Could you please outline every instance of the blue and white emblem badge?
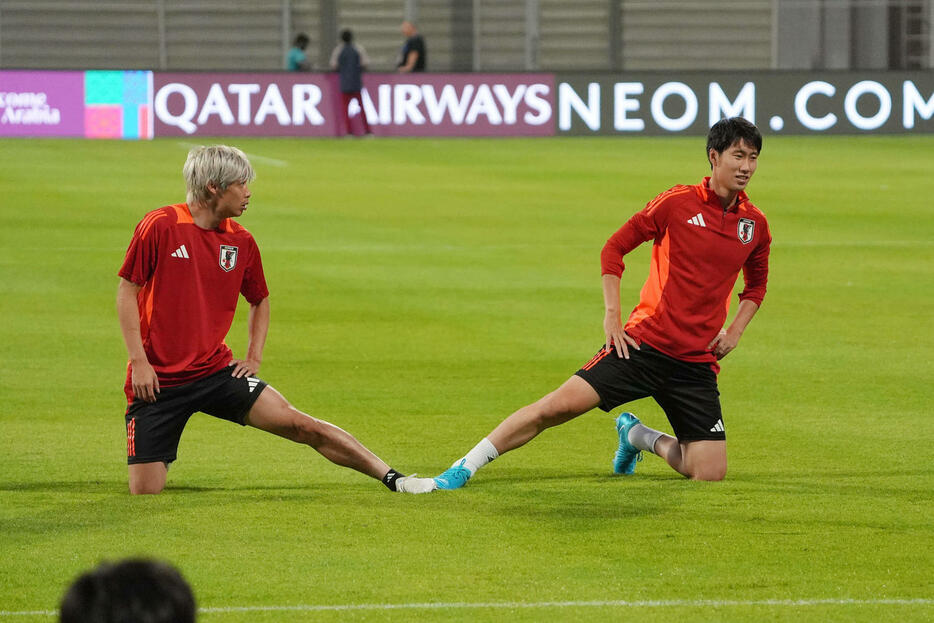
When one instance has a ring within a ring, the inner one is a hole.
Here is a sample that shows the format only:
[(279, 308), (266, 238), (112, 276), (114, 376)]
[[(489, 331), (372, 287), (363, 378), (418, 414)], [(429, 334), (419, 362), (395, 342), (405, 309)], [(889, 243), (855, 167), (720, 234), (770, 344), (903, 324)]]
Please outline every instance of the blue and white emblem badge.
[(229, 272), (236, 266), (238, 251), (238, 247), (229, 245), (220, 245), (219, 264), (224, 271)]
[(754, 235), (755, 221), (745, 218), (740, 218), (738, 222), (738, 231), (737, 229), (738, 238), (743, 244), (747, 244), (753, 240)]

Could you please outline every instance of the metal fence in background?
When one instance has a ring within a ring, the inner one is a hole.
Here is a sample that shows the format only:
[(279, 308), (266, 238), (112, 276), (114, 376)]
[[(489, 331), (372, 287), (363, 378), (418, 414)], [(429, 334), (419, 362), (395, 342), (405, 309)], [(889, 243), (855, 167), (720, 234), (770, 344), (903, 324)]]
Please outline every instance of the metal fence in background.
[(122, 69), (264, 71), (283, 69), (285, 54), (297, 32), (306, 32), (311, 42), (307, 51), (314, 69), (323, 71), (341, 28), (351, 28), (372, 59), (371, 70), (386, 71), (395, 68), (403, 39), (398, 27), (404, 18), (416, 23), (428, 46), (429, 71), (541, 71), (828, 69), (934, 69), (933, 0), (501, 0), (0, 0), (0, 68), (47, 69)]

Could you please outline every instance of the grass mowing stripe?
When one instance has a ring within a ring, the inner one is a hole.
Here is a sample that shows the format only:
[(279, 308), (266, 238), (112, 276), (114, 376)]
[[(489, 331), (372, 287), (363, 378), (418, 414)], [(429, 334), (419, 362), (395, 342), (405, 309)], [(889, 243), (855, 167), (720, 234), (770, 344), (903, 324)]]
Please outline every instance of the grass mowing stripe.
[[(616, 600), (541, 602), (501, 602), (479, 603), (460, 602), (444, 603), (379, 604), (310, 605), (278, 606), (250, 606), (204, 607), (198, 609), (201, 614), (244, 612), (303, 611), (399, 610), (410, 609), (494, 609), (539, 608), (612, 607), (643, 608), (689, 607), (771, 606), (800, 607), (830, 605), (934, 605), (934, 599), (919, 598), (915, 599), (829, 599), (785, 599), (763, 600), (654, 600), (633, 601)], [(56, 616), (58, 611), (35, 611), (13, 612), (0, 611), (0, 616)]]
[(363, 604), (304, 606), (233, 607), (200, 608), (198, 612), (205, 613), (277, 611), (333, 611), (423, 609), (486, 609), (608, 607), (650, 608), (683, 607), (774, 606), (800, 607), (826, 605), (934, 605), (934, 599), (822, 599), (800, 600), (778, 599), (776, 600), (723, 600), (647, 600), (637, 601), (615, 600), (538, 602), (500, 602), (478, 603), (462, 602), (440, 603), (384, 604)]
[[(451, 245), (453, 244), (437, 245), (421, 243), (417, 244), (343, 244), (337, 245), (331, 244), (287, 245), (277, 246), (273, 252), (306, 252), (310, 251), (329, 252), (408, 252), (420, 250), (441, 251), (516, 250), (535, 248), (539, 246), (533, 243)], [(923, 247), (934, 246), (934, 240), (890, 240), (886, 241), (791, 241), (773, 242), (772, 247), (825, 247), (829, 248), (842, 247)], [(89, 249), (85, 246), (77, 247), (59, 246), (55, 249), (60, 252), (81, 252), (124, 251), (123, 247), (117, 247)], [(595, 244), (575, 244), (573, 245), (564, 245), (564, 249), (595, 249)], [(47, 251), (45, 247), (33, 246), (31, 247), (19, 247), (18, 251)]]

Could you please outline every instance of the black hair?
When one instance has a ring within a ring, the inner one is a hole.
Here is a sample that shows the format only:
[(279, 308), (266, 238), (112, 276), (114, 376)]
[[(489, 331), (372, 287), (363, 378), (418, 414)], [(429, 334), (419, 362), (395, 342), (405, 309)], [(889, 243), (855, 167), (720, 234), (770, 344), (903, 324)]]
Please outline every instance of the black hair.
[(196, 604), (191, 588), (178, 571), (165, 563), (141, 559), (131, 559), (116, 563), (103, 563), (96, 568), (81, 575), (70, 587), (63, 598), (60, 608), (60, 623), (194, 623), (196, 614)]
[(353, 32), (349, 29), (345, 29), (341, 31), (340, 36), (341, 40), (346, 43), (350, 43), (353, 39)]
[(746, 143), (755, 148), (757, 152), (761, 152), (762, 144), (762, 137), (757, 127), (741, 116), (722, 119), (713, 125), (708, 132), (706, 153), (709, 161), (709, 153), (711, 149), (721, 154), (738, 140)]
[(294, 42), (294, 46), (303, 49), (307, 46), (310, 41), (309, 37), (304, 33), (299, 33), (295, 38)]

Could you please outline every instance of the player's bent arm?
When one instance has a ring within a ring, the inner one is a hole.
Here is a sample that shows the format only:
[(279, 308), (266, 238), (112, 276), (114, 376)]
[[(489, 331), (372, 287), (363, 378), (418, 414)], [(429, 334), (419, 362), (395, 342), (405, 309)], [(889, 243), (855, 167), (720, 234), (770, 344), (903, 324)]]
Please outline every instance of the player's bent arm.
[(736, 316), (730, 325), (726, 330), (722, 330), (718, 336), (708, 345), (708, 349), (710, 349), (718, 359), (722, 359), (737, 346), (742, 335), (749, 323), (759, 309), (759, 304), (752, 300), (741, 300), (738, 307)]
[(736, 316), (728, 329), (726, 333), (735, 335), (738, 340), (760, 307), (757, 303), (751, 300), (742, 300), (738, 307)]
[(142, 342), (137, 299), (141, 286), (120, 277), (117, 295), (117, 312), (123, 337), (127, 350), (132, 369), (131, 381), (135, 395), (148, 402), (155, 402), (155, 394), (159, 392), (158, 379), (154, 370), (148, 361)]
[(270, 308), (268, 296), (255, 304), (250, 304), (248, 319), (248, 341), (246, 354), (244, 360), (236, 360), (232, 362), (235, 367), (231, 375), (238, 378), (247, 375), (253, 375), (258, 372), (262, 359), (262, 355), (267, 336), (270, 319)]
[(247, 351), (247, 359), (262, 362), (262, 354), (267, 337), (270, 320), (270, 306), (268, 296), (256, 304), (250, 306), (248, 325), (249, 337)]

